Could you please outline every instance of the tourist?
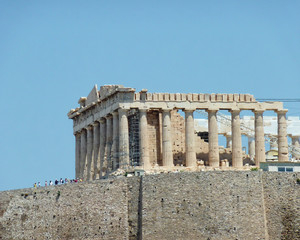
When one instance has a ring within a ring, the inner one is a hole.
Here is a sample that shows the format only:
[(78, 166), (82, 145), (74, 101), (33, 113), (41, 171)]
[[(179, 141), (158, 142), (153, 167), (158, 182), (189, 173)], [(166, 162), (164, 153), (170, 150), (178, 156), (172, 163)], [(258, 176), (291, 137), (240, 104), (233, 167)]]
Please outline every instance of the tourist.
[(51, 187), (53, 184), (53, 183), (50, 179), (49, 184)]
[(57, 184), (59, 183), (57, 179), (55, 181), (55, 185), (59, 185)]
[(38, 183), (38, 187), (41, 187), (41, 185), (39, 181)]
[(47, 179), (45, 182), (45, 187), (47, 187)]
[(35, 182), (34, 184), (34, 188), (37, 188), (37, 184)]

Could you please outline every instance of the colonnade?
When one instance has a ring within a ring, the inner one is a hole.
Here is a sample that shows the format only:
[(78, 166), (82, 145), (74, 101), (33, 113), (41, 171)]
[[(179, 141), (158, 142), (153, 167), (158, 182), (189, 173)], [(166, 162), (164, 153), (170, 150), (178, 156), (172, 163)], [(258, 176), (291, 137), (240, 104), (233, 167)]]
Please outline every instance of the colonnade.
[[(79, 132), (75, 133), (76, 141), (76, 176), (88, 180), (97, 179), (102, 177), (109, 172), (121, 168), (126, 168), (130, 166), (129, 155), (129, 140), (128, 109), (120, 109), (96, 121)], [(229, 143), (232, 147), (232, 166), (238, 168), (243, 167), (241, 134), (240, 121), (240, 109), (231, 109), (231, 136), (228, 136)], [(172, 139), (171, 114), (172, 109), (162, 109), (162, 165), (168, 167), (174, 166), (173, 162)], [(209, 142), (209, 166), (214, 167), (220, 167), (217, 116), (218, 109), (208, 109), (208, 120)], [(196, 166), (196, 154), (195, 143), (194, 118), (193, 114), (196, 109), (184, 109), (185, 117), (185, 133), (186, 167), (192, 167)], [(149, 153), (147, 122), (147, 109), (139, 109), (139, 135), (140, 157), (140, 165), (146, 169), (151, 168)], [(265, 149), (263, 119), (263, 111), (259, 110), (255, 110), (255, 134), (254, 138), (255, 150), (255, 161), (256, 165), (265, 161)], [(287, 127), (286, 122), (286, 110), (277, 111), (278, 117), (278, 147), (279, 151), (278, 156), (278, 161), (288, 161)]]

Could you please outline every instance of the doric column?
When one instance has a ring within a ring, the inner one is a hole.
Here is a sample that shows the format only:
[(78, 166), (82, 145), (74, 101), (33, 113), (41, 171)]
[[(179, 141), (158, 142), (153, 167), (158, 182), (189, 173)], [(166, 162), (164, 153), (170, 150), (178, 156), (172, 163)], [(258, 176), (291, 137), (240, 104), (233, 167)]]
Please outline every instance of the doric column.
[(94, 158), (93, 149), (93, 128), (92, 126), (88, 126), (87, 129), (87, 164), (86, 171), (84, 175), (84, 179), (89, 181), (92, 180), (94, 170), (93, 163), (93, 156)]
[(105, 176), (107, 165), (105, 159), (105, 155), (106, 137), (106, 122), (105, 118), (101, 118), (99, 122), (100, 122), (100, 148), (100, 172), (99, 176), (100, 178)]
[(254, 160), (255, 154), (255, 138), (252, 136), (248, 136), (248, 153), (251, 160)]
[(106, 174), (110, 174), (108, 173), (111, 172), (112, 168), (112, 156), (111, 151), (112, 147), (113, 133), (113, 128), (112, 115), (108, 115), (106, 118), (106, 151), (105, 149), (106, 154), (107, 170)]
[(81, 141), (81, 137), (80, 132), (76, 132), (75, 135), (75, 142), (76, 140), (75, 147), (75, 178), (78, 178), (80, 175), (80, 157)]
[(264, 110), (256, 110), (254, 111), (255, 117), (255, 163), (258, 167), (260, 162), (264, 162), (266, 161), (265, 152), (265, 142), (264, 133), (263, 114)]
[(129, 111), (126, 109), (120, 109), (118, 110), (119, 114), (119, 160), (120, 168), (127, 168), (129, 165), (129, 130), (127, 112)]
[(140, 116), (139, 123), (139, 137), (140, 157), (140, 166), (144, 167), (144, 169), (148, 169), (151, 167), (149, 154), (148, 137), (148, 133), (147, 114), (147, 109), (139, 109), (139, 118)]
[(291, 136), (292, 140), (292, 146), (293, 148), (292, 157), (298, 160), (300, 159), (300, 137), (298, 136)]
[(184, 110), (185, 114), (185, 137), (186, 157), (186, 166), (189, 167), (195, 167), (196, 165), (196, 160), (195, 145), (195, 141), (194, 120), (193, 114), (194, 110), (190, 110), (186, 109)]
[(219, 154), (218, 135), (217, 115), (217, 110), (207, 110), (208, 114), (208, 122), (209, 142), (209, 166), (214, 167), (219, 167), (220, 165)]
[(240, 127), (240, 110), (231, 110), (232, 130), (232, 166), (238, 168), (242, 167), (243, 166), (242, 151), (241, 130)]
[(114, 112), (112, 113), (113, 117), (113, 138), (111, 154), (112, 158), (112, 164), (113, 170), (115, 170), (119, 167), (118, 165), (119, 157), (118, 153), (119, 149), (119, 116), (118, 112)]
[(80, 171), (79, 178), (82, 178), (83, 180), (84, 174), (84, 170), (86, 165), (87, 151), (87, 134), (86, 129), (82, 129), (81, 134), (81, 139), (80, 144), (81, 142), (80, 153)]
[(162, 160), (163, 166), (167, 166), (170, 167), (174, 166), (173, 161), (172, 143), (171, 124), (171, 109), (163, 109), (162, 118)]
[(228, 148), (232, 149), (232, 136), (231, 131), (230, 133), (226, 133), (225, 138), (226, 136), (226, 148)]
[(287, 129), (286, 116), (287, 110), (279, 110), (277, 111), (278, 119), (278, 160), (279, 162), (283, 162), (288, 161), (288, 148), (287, 133)]
[(100, 138), (99, 121), (98, 123), (97, 121), (93, 123), (93, 148), (94, 158), (93, 156), (94, 164), (94, 170), (93, 179), (99, 179), (100, 177), (100, 142)]

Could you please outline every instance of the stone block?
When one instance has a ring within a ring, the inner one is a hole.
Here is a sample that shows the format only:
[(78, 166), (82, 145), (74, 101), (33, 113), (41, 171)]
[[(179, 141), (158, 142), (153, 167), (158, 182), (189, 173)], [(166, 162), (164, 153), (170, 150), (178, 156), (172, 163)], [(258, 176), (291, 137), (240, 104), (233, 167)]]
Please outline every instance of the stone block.
[(193, 95), (190, 93), (186, 95), (187, 100), (189, 101), (193, 101)]
[(164, 101), (164, 93), (158, 93), (158, 101)]
[(199, 100), (200, 102), (204, 102), (205, 101), (204, 96), (205, 98), (204, 94), (199, 94)]
[(245, 94), (245, 101), (247, 102), (251, 102), (251, 95), (249, 94)]
[(152, 97), (152, 93), (148, 93), (146, 94), (146, 98), (148, 101), (152, 101), (153, 100)]
[(176, 97), (175, 99), (175, 94), (174, 93), (170, 93), (170, 101), (175, 101)]
[(204, 96), (204, 100), (205, 102), (209, 102), (210, 100), (210, 94), (205, 94)]
[(180, 93), (176, 93), (176, 101), (181, 101), (182, 100), (181, 95)]
[(222, 102), (223, 100), (223, 94), (216, 94), (216, 101), (218, 102)]
[(227, 94), (228, 98), (228, 102), (233, 102), (234, 100), (233, 94)]
[(217, 94), (213, 93), (210, 95), (210, 101), (212, 102), (216, 102), (216, 95)]
[(135, 93), (135, 99), (136, 101), (140, 101), (140, 93)]
[(233, 94), (233, 99), (235, 102), (239, 102), (239, 94)]
[(170, 101), (170, 94), (168, 93), (164, 93), (164, 101)]
[(197, 94), (193, 93), (193, 101), (198, 102), (199, 100), (199, 94)]

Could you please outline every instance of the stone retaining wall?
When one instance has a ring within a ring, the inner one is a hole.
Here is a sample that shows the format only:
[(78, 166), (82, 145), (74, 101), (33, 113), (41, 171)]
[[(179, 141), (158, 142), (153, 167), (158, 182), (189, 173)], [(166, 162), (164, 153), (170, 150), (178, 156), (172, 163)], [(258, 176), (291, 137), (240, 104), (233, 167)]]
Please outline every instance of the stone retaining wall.
[(291, 239), (300, 239), (299, 231), (300, 221), (300, 197), (298, 179), (300, 179), (300, 173), (282, 173), (235, 171), (212, 171), (210, 172), (196, 172), (192, 173), (184, 172), (145, 176), (141, 178), (135, 177), (110, 180), (98, 180), (93, 182), (17, 190), (0, 192), (0, 239), (149, 239), (241, 239)]

